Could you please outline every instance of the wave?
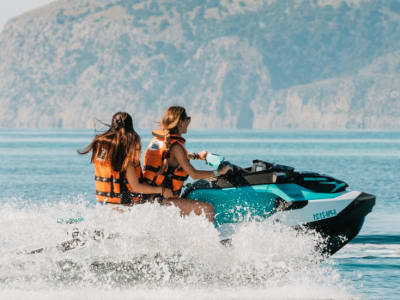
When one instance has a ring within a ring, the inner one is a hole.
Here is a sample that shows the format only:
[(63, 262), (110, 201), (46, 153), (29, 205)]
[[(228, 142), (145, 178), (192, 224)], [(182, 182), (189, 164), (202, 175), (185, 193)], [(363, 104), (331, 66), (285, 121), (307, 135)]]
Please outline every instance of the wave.
[[(76, 201), (21, 207), (9, 204), (0, 205), (3, 217), (0, 222), (2, 229), (0, 243), (0, 298), (6, 294), (19, 295), (25, 291), (60, 290), (67, 294), (77, 287), (89, 290), (98, 289), (117, 289), (122, 297), (125, 289), (132, 290), (151, 291), (149, 294), (161, 299), (170, 298), (165, 295), (176, 293), (184, 298), (192, 297), (185, 292), (189, 287), (194, 297), (207, 294), (223, 299), (234, 294), (221, 292), (234, 288), (238, 291), (238, 298), (258, 297), (267, 298), (286, 298), (291, 295), (299, 298), (351, 298), (350, 287), (339, 277), (333, 261), (320, 264), (321, 258), (315, 251), (315, 236), (301, 235), (286, 227), (264, 223), (251, 223), (241, 226), (232, 238), (232, 245), (228, 247), (220, 244), (218, 231), (202, 217), (192, 216), (181, 218), (176, 208), (149, 204), (139, 205), (121, 213), (108, 206), (95, 206), (85, 201)], [(93, 232), (101, 228), (105, 235), (114, 235), (114, 239), (90, 240), (82, 247), (69, 251), (59, 251), (56, 246), (69, 238), (75, 228), (81, 232), (86, 231)], [(75, 224), (57, 223), (57, 218), (66, 218), (80, 216), (85, 221)], [(32, 254), (22, 251), (39, 247), (45, 250)], [(21, 292), (12, 294), (13, 289)], [(38, 299), (44, 295), (39, 292)], [(75, 298), (80, 296), (76, 291)], [(94, 295), (100, 295), (98, 290)]]
[(179, 289), (163, 287), (164, 288), (152, 288), (140, 287), (133, 289), (119, 289), (119, 290), (103, 288), (65, 289), (54, 289), (23, 291), (18, 290), (4, 291), (0, 291), (0, 295), (1, 299), (14, 300), (26, 299), (37, 300), (69, 299), (78, 300), (95, 300), (99, 299), (106, 300), (129, 299), (152, 300), (157, 299), (162, 300), (166, 299), (183, 300), (202, 300), (206, 299), (215, 300), (221, 300), (225, 299), (234, 300), (253, 299), (257, 300), (264, 299), (342, 299), (360, 299), (357, 297), (348, 295), (346, 292), (338, 290), (334, 287), (321, 287), (317, 285), (309, 284), (299, 284), (288, 287), (283, 287), (277, 286), (266, 289), (242, 288), (210, 288), (206, 289), (197, 287), (183, 288)]
[(399, 244), (400, 246), (400, 235), (380, 235), (374, 234), (376, 235), (359, 235), (354, 238), (351, 242), (351, 244)]
[(334, 258), (356, 258), (368, 260), (375, 259), (400, 259), (400, 235), (381, 235), (375, 234), (373, 235), (361, 235), (357, 236), (344, 248), (340, 251), (334, 255)]

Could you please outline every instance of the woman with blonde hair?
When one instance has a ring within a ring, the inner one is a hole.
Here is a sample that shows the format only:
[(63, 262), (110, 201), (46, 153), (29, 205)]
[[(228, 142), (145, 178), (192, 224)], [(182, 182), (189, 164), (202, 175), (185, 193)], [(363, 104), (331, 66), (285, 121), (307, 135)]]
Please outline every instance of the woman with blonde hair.
[(184, 182), (189, 176), (194, 179), (200, 179), (214, 177), (224, 174), (230, 170), (231, 166), (226, 166), (217, 171), (196, 170), (188, 159), (198, 159), (205, 160), (208, 151), (203, 151), (199, 153), (189, 154), (184, 146), (185, 140), (181, 135), (186, 133), (191, 119), (187, 114), (185, 108), (178, 106), (171, 106), (165, 113), (160, 124), (162, 130), (156, 130), (152, 132), (154, 137), (146, 150), (144, 161), (144, 180), (151, 185), (156, 186), (160, 186), (171, 189), (173, 194), (173, 199), (166, 200), (165, 203), (170, 202), (180, 208), (183, 215), (187, 215), (193, 212), (198, 215), (204, 212), (209, 221), (213, 221), (214, 217), (214, 209), (211, 203), (179, 198)]
[(95, 136), (92, 141), (85, 149), (76, 151), (80, 154), (86, 154), (91, 152), (91, 161), (94, 165), (95, 175), (96, 197), (99, 202), (113, 204), (131, 205), (144, 202), (153, 199), (155, 194), (161, 197), (169, 198), (173, 196), (171, 189), (157, 186), (153, 186), (143, 182), (142, 170), (140, 164), (140, 160), (141, 144), (140, 137), (136, 132), (133, 127), (132, 117), (126, 112), (118, 112), (113, 115), (111, 124), (106, 132)]

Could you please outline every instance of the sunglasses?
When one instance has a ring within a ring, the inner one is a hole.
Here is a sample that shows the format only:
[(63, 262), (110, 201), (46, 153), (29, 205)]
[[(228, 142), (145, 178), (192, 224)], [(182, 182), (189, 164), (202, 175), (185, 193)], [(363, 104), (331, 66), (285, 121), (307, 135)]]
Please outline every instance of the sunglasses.
[(190, 122), (191, 121), (191, 117), (189, 116), (184, 116), (186, 117), (182, 117), (181, 120), (184, 121), (189, 121)]

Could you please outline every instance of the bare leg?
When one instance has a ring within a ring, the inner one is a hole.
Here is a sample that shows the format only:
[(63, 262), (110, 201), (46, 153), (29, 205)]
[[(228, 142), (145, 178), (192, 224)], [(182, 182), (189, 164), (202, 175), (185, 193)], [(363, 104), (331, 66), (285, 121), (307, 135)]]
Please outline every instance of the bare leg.
[(214, 220), (214, 208), (212, 204), (205, 202), (187, 199), (182, 198), (179, 198), (175, 199), (164, 199), (162, 203), (164, 205), (170, 205), (172, 204), (179, 208), (182, 216), (186, 216), (193, 212), (197, 215), (201, 215), (204, 213), (206, 218), (211, 222), (215, 221)]

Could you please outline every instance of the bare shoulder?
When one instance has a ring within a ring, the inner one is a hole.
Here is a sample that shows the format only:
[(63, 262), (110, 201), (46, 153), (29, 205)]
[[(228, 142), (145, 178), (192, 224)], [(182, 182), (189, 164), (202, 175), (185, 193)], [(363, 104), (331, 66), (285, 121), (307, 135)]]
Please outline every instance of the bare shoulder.
[(176, 154), (180, 154), (184, 155), (185, 153), (183, 149), (183, 145), (182, 147), (179, 143), (175, 143), (171, 146), (170, 151), (171, 153)]
[(181, 165), (181, 166), (187, 163), (188, 161), (187, 156), (183, 148), (183, 146), (177, 143), (176, 143), (171, 146), (170, 153), (171, 154), (170, 156), (172, 160), (171, 162), (173, 166), (175, 162)]

